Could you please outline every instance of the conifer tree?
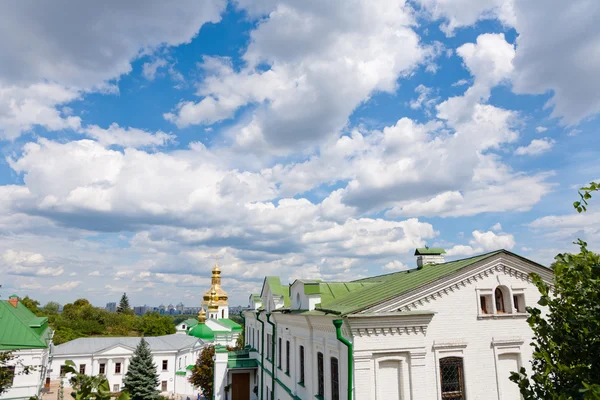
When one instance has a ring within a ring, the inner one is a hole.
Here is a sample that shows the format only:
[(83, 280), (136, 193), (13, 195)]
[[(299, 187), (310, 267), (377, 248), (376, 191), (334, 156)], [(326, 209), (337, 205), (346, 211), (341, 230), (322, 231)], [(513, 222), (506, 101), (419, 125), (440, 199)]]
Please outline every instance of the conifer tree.
[(126, 390), (130, 395), (131, 400), (155, 400), (159, 398), (159, 392), (157, 389), (159, 382), (159, 378), (157, 372), (157, 368), (153, 361), (153, 358), (150, 349), (149, 344), (142, 338), (134, 353), (123, 382)]
[(126, 293), (123, 293), (123, 297), (122, 295), (118, 308), (117, 306), (117, 313), (126, 314), (131, 314), (131, 309), (129, 303), (128, 297), (127, 297)]

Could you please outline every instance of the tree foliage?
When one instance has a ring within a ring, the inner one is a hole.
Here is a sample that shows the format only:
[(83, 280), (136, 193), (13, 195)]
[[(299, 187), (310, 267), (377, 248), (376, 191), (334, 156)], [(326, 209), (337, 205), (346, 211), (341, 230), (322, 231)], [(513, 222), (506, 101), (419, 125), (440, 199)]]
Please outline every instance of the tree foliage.
[(132, 400), (155, 400), (159, 398), (159, 392), (157, 389), (159, 382), (159, 377), (157, 373), (157, 367), (154, 363), (150, 348), (147, 342), (142, 338), (134, 353), (126, 375), (124, 379), (125, 390), (129, 393)]
[[(92, 376), (81, 374), (76, 370), (75, 365), (70, 359), (65, 362), (64, 372), (69, 373), (74, 375), (70, 378), (70, 383), (73, 390), (71, 397), (77, 400), (111, 400), (111, 395), (109, 383), (106, 377), (102, 375)], [(130, 396), (126, 393), (122, 393), (114, 400), (128, 400)]]
[(33, 299), (28, 296), (25, 296), (25, 297), (19, 300), (26, 307), (37, 316), (41, 316), (42, 312), (39, 307), (40, 305), (39, 301)]
[(9, 351), (0, 351), (0, 395), (9, 390), (12, 386), (15, 375), (15, 370), (20, 367), (21, 371), (17, 374), (28, 374), (36, 370), (34, 366), (24, 365), (18, 356)]
[(133, 311), (130, 306), (128, 298), (125, 292), (123, 294), (120, 301), (116, 311), (121, 314), (133, 314)]
[(204, 397), (208, 399), (213, 399), (214, 362), (215, 346), (211, 345), (203, 348), (196, 362), (192, 371), (192, 375), (190, 376), (189, 381), (194, 387), (199, 387), (201, 390)]
[[(538, 304), (548, 309), (544, 315), (539, 308), (528, 307), (528, 322), (534, 332), (532, 368), (533, 374), (529, 376), (524, 368), (511, 375), (511, 380), (518, 384), (524, 400), (545, 399), (567, 400), (572, 399), (600, 399), (600, 256), (588, 250), (585, 241), (577, 240), (580, 251), (577, 255), (566, 253), (557, 255), (553, 264), (554, 280), (551, 288), (538, 275), (532, 274), (532, 280), (542, 295)], [(600, 190), (600, 185), (593, 183), (579, 191), (581, 199), (573, 204), (578, 213), (585, 212), (592, 192)]]

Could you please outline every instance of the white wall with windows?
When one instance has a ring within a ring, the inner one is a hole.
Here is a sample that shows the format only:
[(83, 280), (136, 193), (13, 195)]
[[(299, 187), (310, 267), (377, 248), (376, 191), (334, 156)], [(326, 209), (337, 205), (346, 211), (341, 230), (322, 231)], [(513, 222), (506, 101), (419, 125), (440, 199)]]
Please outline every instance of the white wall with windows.
[[(411, 399), (415, 400), (454, 399), (481, 399), (514, 400), (520, 398), (517, 386), (509, 380), (510, 372), (529, 365), (532, 353), (530, 345), (532, 333), (526, 321), (525, 307), (537, 303), (539, 293), (528, 276), (531, 264), (515, 257), (493, 259), (373, 307), (357, 314), (344, 317), (342, 334), (354, 344), (354, 400)], [(333, 322), (335, 315), (316, 315), (295, 310), (272, 310), (270, 319), (276, 324), (275, 332), (267, 320), (265, 310), (258, 317), (264, 322), (265, 348), (261, 348), (262, 326), (254, 312), (246, 312), (246, 343), (258, 351), (252, 354), (264, 365), (264, 399), (276, 400), (320, 398), (326, 400), (347, 399), (347, 348), (337, 340)], [(551, 279), (551, 273), (542, 271), (542, 276), (548, 283)], [(270, 344), (273, 339), (276, 349), (274, 356)], [(276, 377), (274, 395), (272, 371)], [(259, 365), (258, 376), (262, 373)]]
[[(7, 391), (0, 395), (0, 399), (27, 399), (34, 396), (37, 396), (45, 383), (49, 360), (49, 348), (42, 349), (26, 349), (14, 351), (13, 354), (16, 358), (9, 362), (6, 367), (14, 372), (11, 388)], [(34, 368), (27, 374), (23, 373), (26, 366)]]

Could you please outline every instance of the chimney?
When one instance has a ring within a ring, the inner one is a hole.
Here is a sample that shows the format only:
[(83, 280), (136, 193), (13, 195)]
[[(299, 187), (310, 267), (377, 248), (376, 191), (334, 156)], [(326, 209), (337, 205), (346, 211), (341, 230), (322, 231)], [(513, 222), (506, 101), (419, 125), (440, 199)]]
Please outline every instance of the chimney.
[(17, 296), (13, 294), (13, 295), (10, 296), (8, 301), (12, 306), (16, 308), (19, 300)]
[(442, 248), (431, 248), (427, 247), (416, 249), (414, 255), (417, 256), (417, 264), (419, 269), (428, 264), (440, 264), (445, 262), (443, 255), (447, 252)]

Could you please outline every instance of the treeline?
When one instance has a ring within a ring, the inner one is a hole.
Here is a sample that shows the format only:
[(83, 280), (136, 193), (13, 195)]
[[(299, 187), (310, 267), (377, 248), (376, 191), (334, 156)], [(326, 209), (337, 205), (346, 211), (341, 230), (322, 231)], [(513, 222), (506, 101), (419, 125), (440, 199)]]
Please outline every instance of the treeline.
[(156, 336), (176, 333), (173, 317), (155, 313), (148, 313), (142, 316), (137, 316), (129, 309), (124, 309), (114, 313), (92, 306), (87, 299), (80, 299), (63, 307), (63, 312), (59, 313), (59, 304), (52, 301), (41, 307), (39, 302), (28, 297), (21, 300), (35, 315), (48, 317), (49, 323), (55, 332), (53, 340), (54, 344), (60, 344), (80, 337), (99, 336)]

